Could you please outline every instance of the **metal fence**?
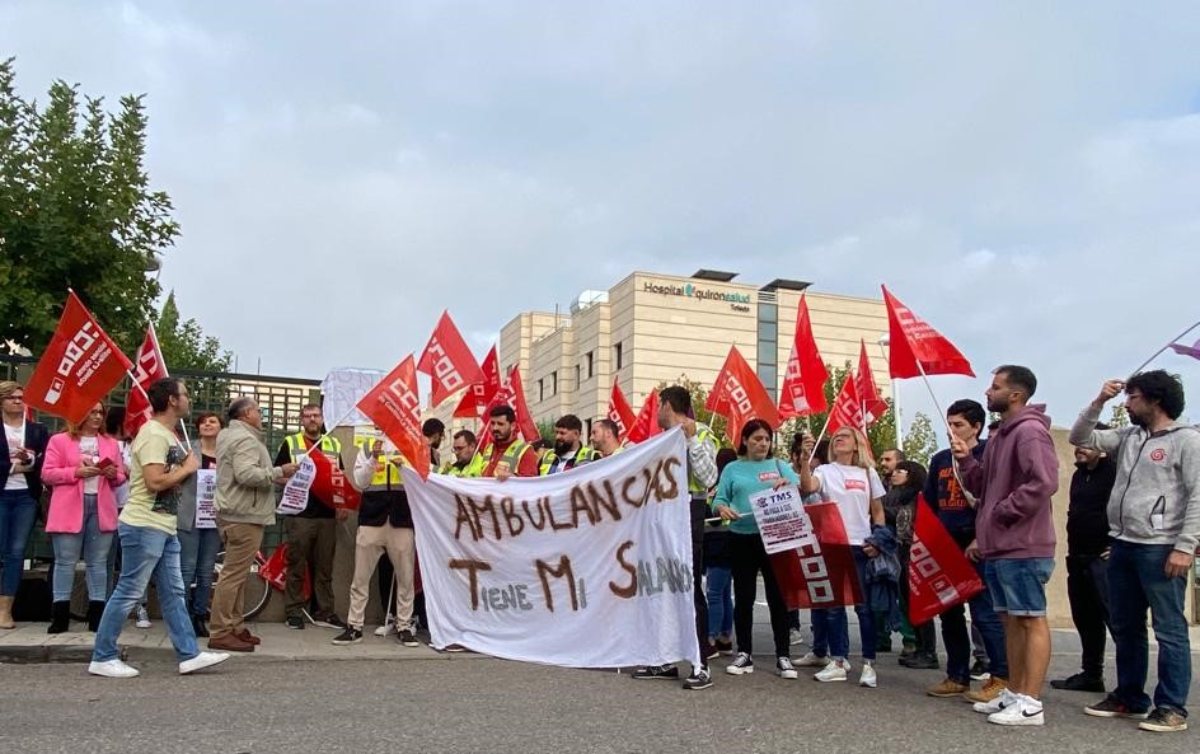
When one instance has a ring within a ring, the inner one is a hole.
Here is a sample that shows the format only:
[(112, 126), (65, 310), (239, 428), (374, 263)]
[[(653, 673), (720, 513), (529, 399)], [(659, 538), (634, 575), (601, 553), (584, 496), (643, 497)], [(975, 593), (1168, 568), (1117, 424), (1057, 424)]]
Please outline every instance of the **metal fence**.
[[(223, 416), (230, 400), (243, 396), (253, 397), (262, 409), (265, 440), (273, 456), (287, 434), (300, 430), (299, 417), (301, 406), (311, 402), (320, 402), (320, 380), (234, 373), (193, 372), (180, 370), (172, 374), (186, 380), (194, 414), (204, 411), (213, 411)], [(36, 358), (0, 355), (0, 379), (15, 380), (24, 384), (36, 366)], [(38, 559), (53, 559), (52, 549), (43, 529), (44, 525), (40, 518), (27, 551), (27, 557)], [(109, 395), (106, 402), (110, 406), (125, 406), (131, 386), (126, 378)], [(273, 549), (281, 539), (281, 527), (277, 524), (268, 528), (264, 536), (263, 550)], [(39, 415), (38, 419), (47, 425), (52, 433), (64, 429), (64, 421), (52, 415)]]

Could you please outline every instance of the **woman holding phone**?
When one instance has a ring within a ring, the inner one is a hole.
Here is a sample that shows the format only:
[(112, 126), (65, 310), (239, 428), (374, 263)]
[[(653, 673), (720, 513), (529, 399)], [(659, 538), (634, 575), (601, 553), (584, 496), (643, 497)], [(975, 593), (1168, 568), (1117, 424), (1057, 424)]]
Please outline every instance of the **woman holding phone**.
[(47, 447), (42, 479), (52, 489), (45, 530), (51, 537), (55, 557), (52, 581), (53, 605), (49, 633), (60, 633), (69, 630), (71, 592), (74, 584), (76, 564), (82, 556), (86, 565), (86, 581), (89, 601), (87, 615), (89, 630), (95, 631), (104, 608), (107, 591), (107, 571), (108, 555), (117, 526), (117, 506), (115, 489), (126, 481), (126, 470), (117, 441), (104, 433), (105, 411), (103, 404), (97, 403), (80, 424), (68, 424), (68, 429), (51, 437)]

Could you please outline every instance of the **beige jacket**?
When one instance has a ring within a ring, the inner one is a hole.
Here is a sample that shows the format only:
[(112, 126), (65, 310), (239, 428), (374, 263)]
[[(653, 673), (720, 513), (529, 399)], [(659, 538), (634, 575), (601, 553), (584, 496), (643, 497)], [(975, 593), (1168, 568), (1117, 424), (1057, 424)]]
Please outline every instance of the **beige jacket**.
[(276, 504), (274, 489), (276, 482), (283, 479), (281, 467), (272, 466), (272, 459), (263, 439), (263, 431), (240, 420), (231, 420), (228, 426), (218, 434), (216, 445), (217, 471), (217, 484), (215, 504), (219, 521), (225, 523), (245, 523), (267, 525), (274, 523)]

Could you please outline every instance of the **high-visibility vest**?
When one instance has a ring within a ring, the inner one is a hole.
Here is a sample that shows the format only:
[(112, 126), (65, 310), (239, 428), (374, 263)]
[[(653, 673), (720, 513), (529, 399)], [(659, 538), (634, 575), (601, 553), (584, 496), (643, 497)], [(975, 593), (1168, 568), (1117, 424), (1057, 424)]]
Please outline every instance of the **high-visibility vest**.
[(449, 462), (441, 468), (440, 473), (451, 476), (461, 478), (476, 478), (482, 475), (486, 463), (484, 457), (476, 453), (467, 464), (460, 468), (453, 462)]
[[(598, 452), (586, 446), (581, 446), (572, 459), (567, 460), (564, 465), (559, 471), (564, 471), (585, 463), (597, 460), (601, 457)], [(551, 449), (545, 453), (541, 460), (539, 471), (540, 476), (545, 476), (549, 474), (554, 464), (557, 459), (557, 455)]]
[[(524, 452), (530, 447), (528, 443), (520, 439), (516, 439), (505, 451), (496, 464), (497, 468), (500, 464), (506, 464), (513, 476), (516, 476), (520, 460)], [(482, 476), (490, 461), (490, 451), (488, 457), (484, 457), (480, 454), (476, 454), (483, 462), (481, 468), (480, 475)], [(488, 444), (489, 452), (493, 444)]]
[[(697, 480), (691, 469), (691, 466), (689, 462), (688, 475), (688, 486), (693, 498), (703, 497), (707, 497), (708, 487)], [(717, 446), (710, 428), (704, 424), (696, 422), (696, 437), (699, 442), (711, 444), (715, 450)]]
[[(285, 438), (285, 442), (289, 450), (290, 456), (293, 463), (299, 463), (300, 459), (309, 451), (306, 442), (306, 438), (303, 432), (298, 432)], [(338, 463), (341, 451), (340, 441), (331, 436), (327, 435), (321, 438), (318, 449), (334, 464)]]
[[(363, 493), (385, 491), (403, 487), (403, 480), (398, 466), (390, 461), (382, 454), (375, 462), (375, 469), (368, 487), (362, 491)], [(374, 438), (365, 437), (357, 441), (356, 446), (362, 448), (368, 455), (374, 442)]]

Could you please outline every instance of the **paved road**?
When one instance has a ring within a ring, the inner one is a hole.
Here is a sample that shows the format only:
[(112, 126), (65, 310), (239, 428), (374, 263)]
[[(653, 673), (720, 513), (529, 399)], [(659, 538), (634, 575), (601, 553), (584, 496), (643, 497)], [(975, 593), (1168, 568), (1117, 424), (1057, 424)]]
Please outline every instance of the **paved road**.
[[(714, 689), (690, 693), (664, 682), (638, 682), (613, 672), (568, 670), (461, 656), (439, 661), (332, 661), (286, 662), (240, 657), (207, 674), (181, 678), (160, 653), (150, 660), (133, 659), (144, 675), (129, 682), (90, 678), (81, 665), (0, 665), (0, 752), (300, 752), (329, 750), (352, 752), (552, 752), (556, 754), (627, 752), (942, 752), (1004, 750), (1006, 754), (1095, 752), (1104, 749), (1145, 754), (1200, 751), (1200, 730), (1179, 734), (1146, 734), (1127, 721), (1093, 720), (1080, 711), (1093, 696), (1050, 691), (1045, 729), (1005, 729), (990, 725), (963, 702), (923, 697), (922, 688), (940, 678), (937, 672), (900, 669), (891, 658), (880, 663), (880, 688), (872, 691), (847, 684), (820, 685), (806, 678), (786, 682), (769, 673), (770, 657), (753, 676), (737, 678), (720, 673)], [(1070, 671), (1074, 658), (1056, 655), (1054, 670)]]

